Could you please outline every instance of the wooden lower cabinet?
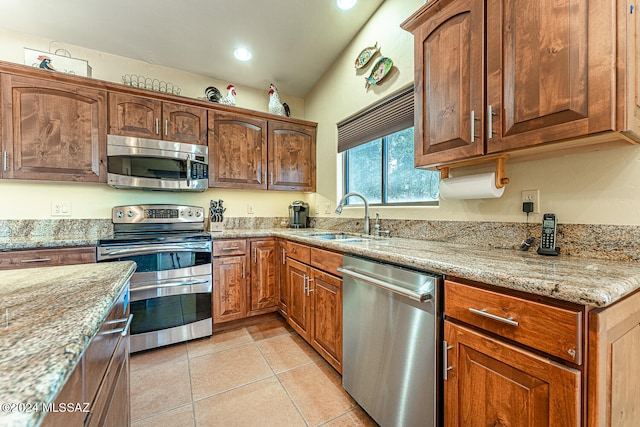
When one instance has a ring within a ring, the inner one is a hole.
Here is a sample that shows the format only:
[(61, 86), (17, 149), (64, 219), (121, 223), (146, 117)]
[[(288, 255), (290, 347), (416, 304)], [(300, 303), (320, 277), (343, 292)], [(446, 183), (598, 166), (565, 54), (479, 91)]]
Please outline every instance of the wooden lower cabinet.
[(33, 250), (17, 250), (4, 252), (0, 252), (0, 270), (39, 267), (92, 263), (96, 262), (96, 247), (69, 247), (67, 248), (35, 249)]
[(248, 312), (247, 301), (247, 259), (246, 255), (216, 258), (212, 259), (213, 279), (214, 282), (212, 295), (213, 301), (213, 322), (218, 323), (245, 318)]
[(588, 426), (602, 426), (631, 427), (638, 426), (640, 422), (640, 365), (638, 353), (640, 349), (640, 291), (607, 308), (590, 312), (588, 337), (589, 341), (588, 380)]
[(267, 240), (250, 241), (251, 267), (251, 274), (249, 291), (250, 305), (250, 314), (260, 314), (274, 311), (277, 305), (278, 297), (278, 288), (276, 268), (276, 242), (272, 239)]
[(272, 238), (264, 239), (234, 240), (226, 240), (214, 241), (212, 266), (214, 283), (212, 295), (213, 301), (213, 324), (243, 319), (247, 317), (276, 311), (278, 302), (278, 287), (276, 269), (276, 241)]
[(578, 371), (474, 330), (445, 321), (444, 332), (446, 344), (447, 377), (444, 381), (444, 423), (445, 427), (470, 426), (581, 426), (581, 375)]
[[(290, 325), (303, 338), (340, 373), (342, 372), (342, 279), (287, 256), (286, 260), (287, 284), (289, 288), (287, 311), (287, 318)], [(298, 256), (303, 259), (309, 259), (313, 262), (315, 250), (295, 244), (287, 251), (287, 255)], [(334, 257), (341, 258), (340, 254), (332, 253)]]

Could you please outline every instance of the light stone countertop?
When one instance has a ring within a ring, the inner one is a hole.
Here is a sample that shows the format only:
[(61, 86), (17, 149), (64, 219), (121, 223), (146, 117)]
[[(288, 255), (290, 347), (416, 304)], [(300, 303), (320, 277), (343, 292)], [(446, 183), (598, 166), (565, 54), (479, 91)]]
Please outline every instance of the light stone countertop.
[(370, 236), (363, 242), (342, 242), (338, 240), (327, 240), (309, 235), (320, 234), (323, 230), (311, 229), (301, 230), (281, 229), (259, 230), (243, 230), (237, 229), (210, 233), (214, 239), (278, 236), (293, 241), (318, 247), (366, 257), (455, 277), (489, 284), (593, 307), (604, 307), (612, 304), (640, 288), (640, 263), (562, 256), (540, 256), (533, 248), (526, 252), (508, 249), (497, 249), (433, 241), (395, 238), (375, 239)]
[(20, 412), (16, 410), (7, 412), (6, 404), (40, 404), (52, 402), (79, 361), (82, 354), (109, 312), (114, 302), (128, 282), (135, 269), (135, 263), (129, 261), (0, 271), (0, 383), (0, 406), (0, 426), (37, 426), (45, 415), (40, 412)]

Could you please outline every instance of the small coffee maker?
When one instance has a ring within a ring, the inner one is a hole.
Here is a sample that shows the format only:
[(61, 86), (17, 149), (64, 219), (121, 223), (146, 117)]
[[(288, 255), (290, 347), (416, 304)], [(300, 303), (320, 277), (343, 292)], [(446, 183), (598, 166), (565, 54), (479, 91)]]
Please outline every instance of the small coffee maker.
[(289, 224), (291, 228), (308, 228), (308, 219), (309, 205), (301, 201), (293, 201), (289, 206)]

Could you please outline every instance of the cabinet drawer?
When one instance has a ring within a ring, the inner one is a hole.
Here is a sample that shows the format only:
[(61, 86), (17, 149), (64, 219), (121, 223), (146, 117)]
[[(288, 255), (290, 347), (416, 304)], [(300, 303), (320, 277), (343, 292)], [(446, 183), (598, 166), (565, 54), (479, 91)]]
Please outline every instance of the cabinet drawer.
[(311, 248), (303, 245), (290, 242), (287, 242), (286, 247), (287, 257), (297, 260), (309, 265), (311, 256), (310, 254)]
[(337, 270), (337, 268), (342, 266), (342, 254), (325, 250), (314, 248), (312, 248), (310, 255), (311, 260), (310, 264), (315, 267), (332, 274), (341, 277), (343, 276)]
[(445, 285), (445, 314), (447, 318), (454, 318), (506, 338), (568, 361), (578, 364), (582, 364), (582, 312), (553, 306), (446, 280)]
[(4, 252), (0, 252), (0, 270), (39, 267), (77, 264), (92, 263), (96, 263), (96, 251), (95, 247), (76, 247), (72, 248), (61, 248), (49, 249), (27, 250), (20, 250)]
[(219, 256), (223, 256), (242, 255), (246, 254), (246, 240), (224, 240), (220, 241), (213, 241), (212, 245), (213, 255), (214, 257)]

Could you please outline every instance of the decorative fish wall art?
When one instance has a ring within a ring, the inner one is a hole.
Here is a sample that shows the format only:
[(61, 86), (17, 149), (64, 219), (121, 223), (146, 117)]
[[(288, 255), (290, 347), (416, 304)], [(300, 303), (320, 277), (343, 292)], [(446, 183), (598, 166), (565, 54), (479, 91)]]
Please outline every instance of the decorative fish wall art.
[(369, 76), (365, 78), (366, 82), (365, 86), (367, 89), (371, 85), (375, 85), (379, 83), (389, 72), (393, 66), (393, 62), (390, 58), (382, 57), (375, 64)]
[(380, 50), (376, 43), (372, 46), (368, 47), (362, 50), (355, 61), (355, 68), (358, 69), (363, 68)]

